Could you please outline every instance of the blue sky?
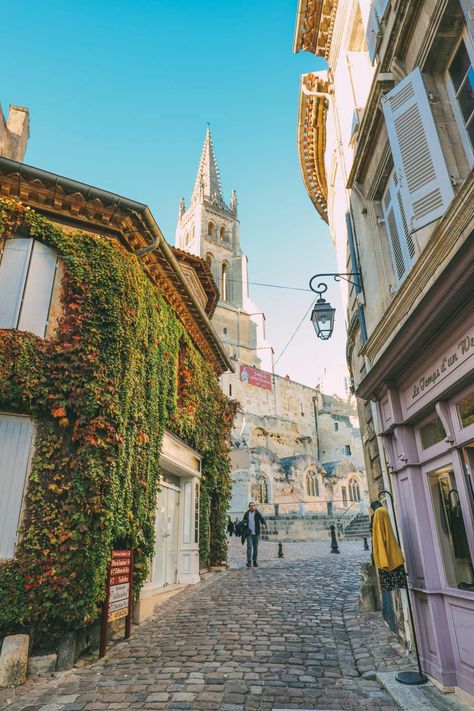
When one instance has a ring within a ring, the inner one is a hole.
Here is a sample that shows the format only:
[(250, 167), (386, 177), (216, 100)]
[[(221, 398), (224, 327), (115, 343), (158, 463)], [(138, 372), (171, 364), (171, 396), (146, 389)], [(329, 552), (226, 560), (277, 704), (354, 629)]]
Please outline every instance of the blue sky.
[[(306, 193), (299, 171), (296, 141), (299, 78), (302, 73), (323, 68), (323, 62), (310, 54), (292, 54), (297, 0), (169, 2), (143, 0), (25, 3), (20, 13), (11, 2), (2, 9), (1, 43), (4, 60), (0, 98), (5, 114), (10, 103), (29, 106), (32, 132), (24, 162), (148, 203), (168, 241), (173, 244), (179, 198), (183, 194), (188, 204), (208, 121), (210, 125), (226, 200), (234, 187), (238, 193), (242, 248), (248, 254), (251, 281), (306, 287), (311, 274), (335, 270), (335, 258), (327, 227), (319, 218)], [(342, 391), (342, 371), (345, 358), (343, 315), (339, 307), (336, 317), (336, 333), (327, 344), (317, 340), (308, 319), (277, 365), (276, 372), (313, 386), (323, 377), (327, 392)], [(311, 294), (254, 287), (250, 287), (253, 300), (267, 312), (267, 335), (279, 356), (311, 302)], [(338, 286), (331, 284), (327, 296), (338, 307)]]

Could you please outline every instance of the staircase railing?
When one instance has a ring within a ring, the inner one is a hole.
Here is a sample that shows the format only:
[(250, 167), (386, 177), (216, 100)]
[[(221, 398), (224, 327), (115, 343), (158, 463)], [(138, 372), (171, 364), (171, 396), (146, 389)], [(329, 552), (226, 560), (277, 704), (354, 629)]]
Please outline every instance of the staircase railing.
[(340, 517), (338, 517), (337, 525), (340, 532), (344, 535), (347, 528), (350, 524), (357, 516), (360, 512), (359, 508), (350, 512), (350, 511), (355, 504), (360, 504), (360, 501), (353, 501), (344, 511)]

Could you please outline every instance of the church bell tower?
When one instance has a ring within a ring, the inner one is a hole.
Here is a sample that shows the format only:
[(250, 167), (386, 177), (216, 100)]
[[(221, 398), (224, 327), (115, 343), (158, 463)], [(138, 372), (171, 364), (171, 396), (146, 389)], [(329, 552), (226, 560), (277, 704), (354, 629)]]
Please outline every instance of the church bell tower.
[(186, 209), (184, 198), (180, 199), (176, 232), (176, 247), (201, 257), (208, 263), (220, 293), (220, 300), (213, 318), (213, 322), (232, 359), (271, 370), (271, 348), (265, 340), (265, 318), (263, 312), (249, 299), (247, 257), (242, 252), (240, 244), (240, 228), (236, 192), (232, 192), (229, 205), (225, 202), (209, 127), (206, 134), (189, 207)]

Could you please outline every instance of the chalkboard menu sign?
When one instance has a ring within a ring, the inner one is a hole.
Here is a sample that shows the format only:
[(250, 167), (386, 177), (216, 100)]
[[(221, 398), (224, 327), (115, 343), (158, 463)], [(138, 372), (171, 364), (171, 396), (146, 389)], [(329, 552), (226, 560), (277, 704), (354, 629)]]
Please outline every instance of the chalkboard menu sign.
[(132, 589), (133, 549), (124, 549), (120, 550), (112, 550), (108, 571), (106, 589), (106, 597), (102, 613), (102, 625), (99, 657), (105, 656), (108, 634), (108, 623), (125, 617), (125, 637), (130, 638), (132, 606)]

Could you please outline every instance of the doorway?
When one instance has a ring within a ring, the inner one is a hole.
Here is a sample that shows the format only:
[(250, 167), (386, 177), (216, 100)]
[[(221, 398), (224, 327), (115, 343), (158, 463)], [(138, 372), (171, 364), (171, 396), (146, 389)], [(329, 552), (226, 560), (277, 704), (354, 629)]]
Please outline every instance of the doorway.
[(162, 482), (160, 491), (158, 495), (158, 501), (155, 532), (156, 538), (156, 554), (154, 559), (152, 581), (158, 587), (177, 584), (178, 565), (180, 489), (167, 483)]

